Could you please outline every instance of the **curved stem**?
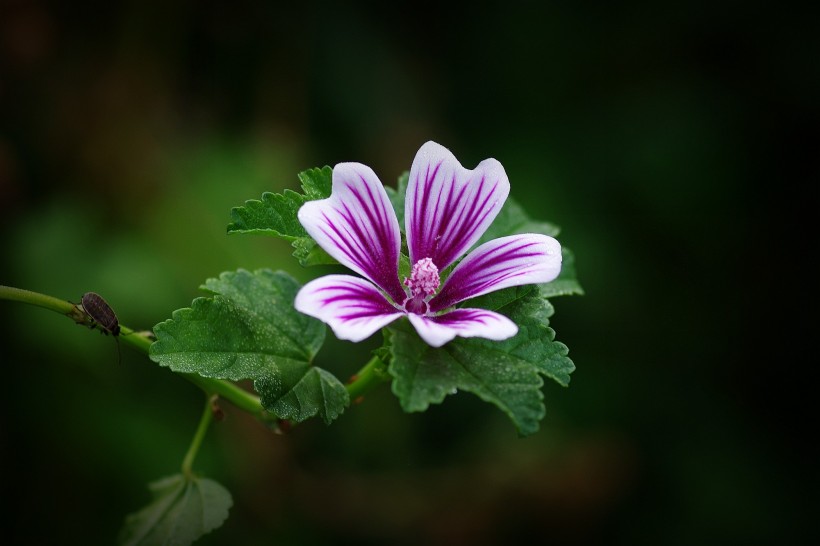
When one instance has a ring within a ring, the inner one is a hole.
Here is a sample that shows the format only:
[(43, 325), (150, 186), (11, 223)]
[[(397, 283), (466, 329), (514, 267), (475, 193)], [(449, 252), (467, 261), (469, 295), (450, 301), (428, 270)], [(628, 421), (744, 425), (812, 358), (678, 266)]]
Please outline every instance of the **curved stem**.
[(350, 382), (346, 386), (350, 399), (354, 402), (366, 393), (375, 387), (391, 379), (387, 371), (387, 366), (379, 357), (375, 356), (358, 372), (352, 377)]
[(213, 406), (217, 398), (216, 394), (206, 396), (205, 406), (197, 429), (187, 452), (183, 460), (181, 468), (183, 475), (189, 478), (192, 476), (192, 465), (213, 418)]
[(203, 391), (217, 395), (229, 401), (238, 408), (252, 414), (266, 422), (271, 421), (272, 418), (265, 412), (261, 405), (260, 398), (235, 384), (229, 381), (213, 379), (190, 373), (178, 373), (187, 379), (192, 383), (200, 387)]
[[(259, 397), (228, 381), (204, 377), (197, 374), (178, 373), (183, 377), (199, 387), (209, 395), (218, 394), (238, 407), (264, 420), (269, 420), (261, 405)], [(67, 316), (76, 322), (82, 324), (91, 324), (90, 319), (76, 304), (50, 296), (18, 288), (0, 285), (0, 300), (16, 301), (44, 308)], [(153, 341), (151, 332), (134, 331), (126, 326), (120, 325), (121, 329), (119, 339), (124, 343), (147, 355)]]
[(75, 310), (76, 306), (70, 302), (43, 294), (9, 286), (0, 285), (0, 299), (5, 299), (27, 303), (41, 307), (64, 314), (70, 314)]

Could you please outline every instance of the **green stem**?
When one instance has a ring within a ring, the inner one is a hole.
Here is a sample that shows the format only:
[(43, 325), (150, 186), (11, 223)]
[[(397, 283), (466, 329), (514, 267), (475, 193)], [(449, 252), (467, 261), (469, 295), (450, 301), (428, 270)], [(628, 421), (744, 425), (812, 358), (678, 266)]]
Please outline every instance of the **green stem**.
[(261, 405), (260, 398), (229, 381), (213, 379), (190, 373), (179, 373), (184, 377), (207, 393), (218, 395), (227, 400), (240, 409), (252, 414), (265, 421), (270, 421), (271, 417), (265, 413)]
[(213, 405), (217, 398), (217, 394), (206, 396), (205, 406), (197, 429), (187, 452), (183, 460), (181, 469), (183, 474), (189, 479), (192, 475), (192, 466), (199, 449), (206, 434), (209, 426), (213, 418)]
[(346, 387), (351, 400), (355, 402), (360, 397), (375, 387), (391, 379), (388, 373), (386, 364), (379, 357), (375, 356), (360, 370), (356, 373)]
[[(180, 373), (180, 375), (199, 387), (209, 396), (216, 394), (228, 400), (239, 408), (252, 414), (264, 420), (269, 420), (262, 407), (259, 398), (233, 383), (222, 380), (203, 377), (197, 374)], [(90, 325), (89, 318), (76, 304), (50, 296), (18, 288), (0, 285), (0, 300), (16, 301), (44, 308), (67, 316), (76, 322), (82, 324)], [(153, 341), (151, 332), (134, 331), (126, 326), (120, 325), (121, 331), (119, 338), (123, 343), (129, 345), (147, 355)]]
[(27, 303), (48, 309), (63, 314), (70, 314), (75, 310), (76, 306), (70, 302), (42, 294), (18, 288), (0, 285), (0, 299), (5, 299)]

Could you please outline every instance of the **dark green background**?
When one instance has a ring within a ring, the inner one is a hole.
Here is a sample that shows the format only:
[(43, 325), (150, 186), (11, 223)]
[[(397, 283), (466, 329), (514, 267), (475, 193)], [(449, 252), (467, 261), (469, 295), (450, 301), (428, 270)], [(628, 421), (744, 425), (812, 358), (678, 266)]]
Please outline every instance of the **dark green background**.
[[(553, 325), (578, 367), (569, 389), (545, 385), (547, 415), (538, 434), (521, 440), (501, 413), (468, 395), (454, 396), (424, 414), (404, 415), (386, 387), (328, 427), (314, 421), (280, 437), (225, 404), (227, 420), (212, 428), (195, 467), (233, 492), (235, 505), (225, 527), (203, 539), (202, 544), (785, 544), (817, 539), (817, 455), (808, 363), (814, 360), (809, 322), (816, 309), (813, 219), (817, 213), (815, 164), (818, 87), (815, 16), (776, 5), (724, 2), (661, 3), (489, 2), (458, 8), (429, 3), (367, 3), (335, 8), (238, 2), (0, 3), (0, 282), (75, 300), (90, 289), (104, 295), (125, 325), (146, 329), (190, 303), (204, 279), (235, 267), (285, 269), (304, 281), (325, 271), (300, 269), (283, 241), (225, 235), (230, 208), (267, 190), (296, 189), (299, 170), (344, 161), (366, 162), (390, 185), (407, 168), (419, 146), (430, 138), (450, 148), (467, 168), (493, 156), (505, 165), (515, 196), (533, 217), (562, 225), (561, 243), (573, 249), (587, 296), (557, 299)], [(111, 544), (124, 516), (149, 501), (145, 483), (176, 472), (198, 419), (202, 397), (191, 385), (126, 348), (119, 367), (114, 342), (44, 310), (0, 303), (4, 395), (2, 401), (3, 543)], [(320, 365), (344, 378), (366, 360), (377, 339), (356, 346), (331, 339), (317, 358)]]

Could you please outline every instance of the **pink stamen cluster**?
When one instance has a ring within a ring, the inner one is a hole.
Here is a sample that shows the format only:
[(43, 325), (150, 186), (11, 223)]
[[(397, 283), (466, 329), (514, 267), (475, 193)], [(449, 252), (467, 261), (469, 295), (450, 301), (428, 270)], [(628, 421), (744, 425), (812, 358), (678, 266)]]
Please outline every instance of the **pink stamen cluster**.
[(440, 285), (439, 271), (433, 262), (431, 258), (425, 258), (420, 260), (413, 266), (410, 278), (405, 278), (404, 284), (410, 288), (412, 297), (423, 299), (433, 295)]

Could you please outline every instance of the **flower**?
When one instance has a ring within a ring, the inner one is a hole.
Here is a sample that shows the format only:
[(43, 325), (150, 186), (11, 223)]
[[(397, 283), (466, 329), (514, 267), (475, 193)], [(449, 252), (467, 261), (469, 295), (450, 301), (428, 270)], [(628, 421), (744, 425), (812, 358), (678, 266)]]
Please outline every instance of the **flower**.
[(477, 308), (453, 308), (459, 302), (507, 287), (548, 282), (556, 278), (561, 268), (561, 246), (554, 238), (540, 234), (521, 234), (498, 238), (478, 246), (454, 267), (442, 285), (439, 275), (479, 240), (501, 209), (509, 193), (509, 181), (501, 164), (495, 159), (484, 160), (473, 170), (465, 169), (448, 149), (431, 141), (422, 145), (412, 164), (405, 201), (406, 240), (412, 270), (409, 278), (399, 279), (401, 240), (398, 220), (381, 182), (370, 168), (359, 163), (340, 163), (333, 168), (331, 197), (302, 205), (297, 216), (307, 232), (331, 257), (365, 278), (348, 275), (328, 275), (307, 283), (296, 296), (295, 308), (328, 324), (340, 340), (361, 341), (400, 317), (406, 316), (424, 341), (434, 347), (440, 347), (457, 336), (502, 340), (514, 336), (519, 329), (514, 322), (499, 313)]

